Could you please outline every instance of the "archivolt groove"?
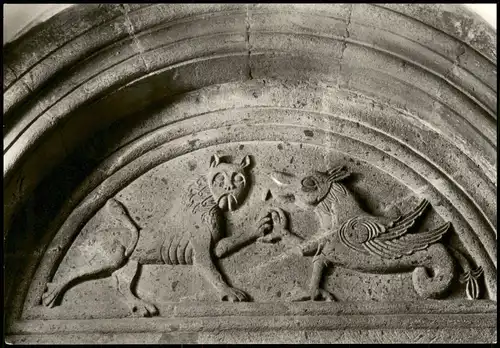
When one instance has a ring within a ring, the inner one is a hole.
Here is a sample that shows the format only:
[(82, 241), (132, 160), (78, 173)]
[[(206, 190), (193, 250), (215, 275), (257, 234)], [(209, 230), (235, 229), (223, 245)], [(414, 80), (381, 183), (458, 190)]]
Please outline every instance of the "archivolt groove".
[[(164, 49), (169, 46), (197, 39), (241, 34), (241, 31), (224, 31), (226, 32), (213, 33), (181, 39), (145, 49), (139, 52), (135, 51), (132, 55), (126, 57), (108, 66), (104, 70), (99, 70), (77, 84), (72, 84), (72, 87), (62, 95), (56, 98), (50, 97), (52, 104), (46, 105), (44, 109), (39, 107), (35, 109), (39, 113), (32, 116), (31, 120), (21, 129), (17, 133), (4, 147), (4, 153), (6, 153), (19, 137), (23, 135), (26, 131), (41, 115), (49, 110), (65, 98), (88, 82), (100, 75), (108, 72), (112, 69), (122, 64), (129, 64), (132, 59), (157, 50)], [(411, 64), (445, 81), (451, 86), (472, 100), (476, 104), (493, 116), (494, 112), (463, 89), (453, 82), (443, 74), (428, 68), (416, 61), (402, 55), (363, 41), (350, 38), (345, 38), (341, 36), (329, 36), (317, 34), (306, 34), (298, 32), (259, 31), (255, 34), (271, 34), (275, 35), (279, 34), (299, 36), (310, 36), (330, 39), (341, 42), (345, 42), (378, 51)], [(144, 75), (137, 79), (126, 81), (122, 86), (131, 84), (151, 74), (161, 72), (162, 70), (174, 68), (178, 66), (199, 62), (199, 59), (190, 59), (178, 64), (173, 64), (166, 66), (160, 66), (144, 71)], [(94, 54), (96, 57), (88, 57), (82, 63), (91, 61), (93, 58), (99, 60), (99, 52), (110, 49), (110, 46)], [(252, 48), (252, 55), (260, 54), (264, 54), (267, 52)], [(429, 49), (414, 41), (404, 38), (424, 49)], [(113, 46), (123, 41), (128, 41), (132, 42), (132, 38), (127, 38), (113, 44)], [(147, 33), (141, 33), (141, 36), (154, 32), (152, 28)], [(494, 92), (489, 86), (485, 85), (488, 90), (494, 94)], [(205, 59), (211, 59), (216, 58), (213, 56), (202, 58)], [(164, 29), (162, 25), (154, 31)], [(447, 59), (436, 52), (432, 52), (443, 58)], [(239, 53), (243, 56), (247, 53)], [(74, 66), (73, 69), (77, 68), (79, 66)], [(449, 64), (454, 64), (450, 60)], [(170, 26), (175, 23), (169, 23)], [(471, 72), (462, 68), (469, 73)], [(273, 50), (268, 54), (277, 50)]]

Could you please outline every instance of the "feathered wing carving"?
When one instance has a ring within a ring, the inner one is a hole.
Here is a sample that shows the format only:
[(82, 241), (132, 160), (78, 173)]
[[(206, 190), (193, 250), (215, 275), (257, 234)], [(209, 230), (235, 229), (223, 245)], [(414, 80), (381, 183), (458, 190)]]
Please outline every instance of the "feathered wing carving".
[(391, 240), (381, 240), (377, 238), (368, 241), (364, 243), (364, 247), (371, 253), (382, 257), (395, 259), (400, 258), (405, 255), (410, 255), (419, 250), (425, 249), (430, 245), (438, 242), (447, 231), (451, 224), (448, 222), (435, 229), (415, 234), (405, 234), (400, 237), (396, 237)]
[[(356, 217), (347, 221), (343, 225), (340, 230), (341, 240), (348, 246), (356, 250), (365, 252), (385, 258), (395, 259), (403, 257), (405, 255), (410, 255), (416, 251), (425, 249), (430, 245), (439, 241), (447, 231), (451, 224), (449, 222), (435, 229), (417, 233), (409, 234), (408, 232), (429, 205), (428, 201), (424, 199), (414, 210), (407, 214), (396, 219), (385, 225), (379, 222), (376, 217), (364, 216)], [(352, 240), (351, 235), (366, 236), (362, 242)]]
[(392, 240), (401, 236), (405, 235), (410, 228), (414, 225), (417, 219), (424, 213), (425, 209), (429, 206), (429, 202), (424, 199), (421, 202), (414, 210), (407, 214), (399, 217), (388, 224), (385, 233), (384, 233), (377, 237), (378, 240), (383, 241), (388, 240)]

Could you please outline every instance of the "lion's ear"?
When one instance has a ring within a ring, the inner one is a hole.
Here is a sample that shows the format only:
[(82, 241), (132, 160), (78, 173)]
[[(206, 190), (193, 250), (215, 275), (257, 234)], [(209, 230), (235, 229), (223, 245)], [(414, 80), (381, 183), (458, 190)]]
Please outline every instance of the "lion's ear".
[(212, 155), (210, 162), (210, 166), (211, 168), (214, 167), (218, 166), (220, 162), (220, 159), (218, 155), (217, 154), (213, 154), (215, 155)]
[(248, 155), (244, 157), (241, 162), (241, 168), (245, 168), (247, 167), (251, 164), (251, 160), (249, 155)]

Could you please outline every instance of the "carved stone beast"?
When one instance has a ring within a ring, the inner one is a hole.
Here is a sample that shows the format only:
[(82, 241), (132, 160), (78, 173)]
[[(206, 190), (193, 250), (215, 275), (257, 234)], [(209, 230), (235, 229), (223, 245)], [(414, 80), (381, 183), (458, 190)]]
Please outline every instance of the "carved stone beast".
[(146, 264), (194, 265), (219, 293), (221, 300), (234, 301), (245, 301), (249, 298), (244, 292), (227, 284), (212, 261), (212, 255), (218, 258), (261, 236), (267, 231), (266, 227), (257, 228), (253, 234), (223, 238), (223, 212), (235, 210), (245, 198), (249, 183), (246, 170), (250, 164), (250, 157), (246, 156), (240, 164), (222, 163), (216, 154), (211, 159), (208, 175), (189, 183), (179, 202), (173, 206), (174, 211), (168, 225), (156, 230), (143, 231), (131, 217), (124, 205), (112, 197), (105, 206), (110, 216), (117, 220), (122, 227), (111, 229), (102, 229), (93, 234), (93, 238), (87, 241), (86, 249), (91, 251), (87, 261), (87, 266), (77, 270), (55, 283), (48, 283), (41, 300), (45, 306), (52, 307), (63, 292), (78, 280), (107, 273), (112, 274), (116, 281), (117, 289), (133, 313), (142, 316), (157, 315), (158, 311), (156, 307), (133, 294), (132, 284), (140, 266)]
[[(454, 257), (458, 261), (463, 271), (459, 281), (467, 283), (466, 290), (469, 299), (477, 299), (480, 295), (478, 279), (482, 272), (481, 266), (473, 269), (467, 259), (457, 250), (442, 243), (442, 238), (452, 224), (448, 222), (436, 228), (422, 232), (415, 228), (416, 222), (431, 204), (425, 199), (406, 214), (395, 219), (372, 215), (362, 209), (353, 195), (341, 181), (350, 174), (342, 165), (324, 172), (314, 171), (303, 176), (282, 172), (273, 172), (270, 177), (274, 183), (266, 197), (271, 196), (285, 202), (291, 201), (305, 209), (314, 210), (321, 223), (322, 232), (299, 246), (301, 255), (315, 254), (309, 295), (302, 299), (333, 301), (335, 297), (320, 286), (323, 271), (326, 266), (338, 266), (368, 273), (394, 273), (412, 271), (414, 288), (422, 298), (436, 298), (442, 296), (449, 288), (455, 278), (455, 266)], [(280, 208), (272, 212), (273, 233), (259, 239), (264, 242), (273, 242), (288, 234), (286, 227), (286, 217)]]

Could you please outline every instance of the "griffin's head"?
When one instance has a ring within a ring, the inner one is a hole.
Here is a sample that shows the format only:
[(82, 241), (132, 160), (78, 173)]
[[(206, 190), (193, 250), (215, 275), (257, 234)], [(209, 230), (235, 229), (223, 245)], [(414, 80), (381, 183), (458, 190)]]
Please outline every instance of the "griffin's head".
[(264, 199), (273, 197), (282, 202), (293, 202), (304, 209), (313, 208), (327, 196), (333, 183), (341, 180), (351, 175), (344, 166), (338, 166), (325, 172), (313, 171), (303, 176), (297, 176), (293, 174), (280, 171), (275, 171), (270, 174), (272, 181), (272, 186), (266, 192)]
[(231, 211), (236, 209), (241, 203), (244, 200), (248, 183), (246, 169), (251, 163), (249, 155), (244, 157), (240, 164), (223, 163), (215, 153), (211, 158), (209, 170), (207, 178), (208, 184), (214, 200), (222, 211)]

